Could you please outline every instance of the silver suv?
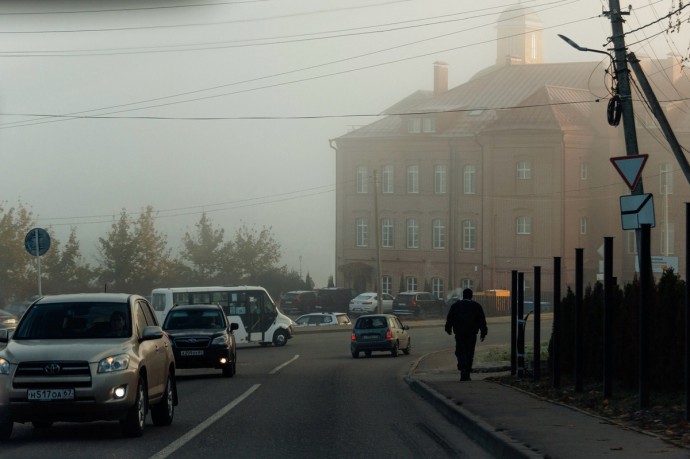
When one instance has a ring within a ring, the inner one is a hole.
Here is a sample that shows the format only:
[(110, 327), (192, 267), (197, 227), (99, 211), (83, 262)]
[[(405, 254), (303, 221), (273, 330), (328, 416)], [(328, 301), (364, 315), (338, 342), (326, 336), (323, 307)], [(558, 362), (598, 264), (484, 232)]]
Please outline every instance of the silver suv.
[(11, 437), (14, 422), (31, 422), (35, 428), (48, 428), (56, 421), (76, 421), (119, 420), (124, 435), (141, 437), (149, 408), (154, 425), (168, 425), (172, 423), (177, 397), (175, 378), (175, 363), (170, 341), (161, 328), (149, 303), (142, 296), (123, 294), (76, 294), (43, 297), (34, 302), (23, 316), (15, 330), (0, 330), (0, 363), (0, 441)]

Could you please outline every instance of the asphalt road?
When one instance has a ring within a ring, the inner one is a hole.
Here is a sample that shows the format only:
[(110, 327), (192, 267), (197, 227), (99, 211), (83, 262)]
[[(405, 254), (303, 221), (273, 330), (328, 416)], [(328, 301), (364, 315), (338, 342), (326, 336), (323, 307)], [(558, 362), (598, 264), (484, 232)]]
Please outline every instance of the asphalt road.
[[(372, 358), (353, 359), (349, 352), (349, 329), (336, 333), (300, 333), (284, 347), (251, 347), (238, 349), (238, 374), (233, 378), (222, 378), (219, 371), (181, 370), (178, 379), (180, 399), (173, 424), (168, 427), (154, 427), (148, 419), (143, 437), (134, 439), (121, 438), (119, 424), (102, 422), (81, 424), (59, 423), (48, 429), (37, 430), (28, 425), (16, 425), (11, 441), (0, 446), (2, 458), (210, 458), (229, 456), (242, 458), (343, 457), (490, 457), (411, 390), (403, 380), (413, 362), (422, 354), (452, 347), (453, 339), (443, 333), (441, 327), (423, 328), (412, 323), (413, 355), (392, 358), (389, 354), (375, 353)], [(494, 346), (505, 340), (507, 324), (490, 324), (489, 338), (479, 346)]]

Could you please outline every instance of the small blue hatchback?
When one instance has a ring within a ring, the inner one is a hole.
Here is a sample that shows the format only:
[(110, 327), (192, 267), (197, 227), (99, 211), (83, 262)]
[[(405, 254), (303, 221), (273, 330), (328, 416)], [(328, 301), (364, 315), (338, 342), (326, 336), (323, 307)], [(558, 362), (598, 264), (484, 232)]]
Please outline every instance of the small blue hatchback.
[(351, 338), (351, 353), (354, 358), (358, 358), (361, 351), (368, 357), (369, 357), (373, 351), (388, 352), (394, 357), (398, 357), (398, 352), (401, 351), (407, 355), (411, 353), (411, 339), (408, 331), (410, 327), (403, 325), (397, 316), (390, 314), (377, 314), (375, 315), (363, 315), (358, 318), (352, 331)]

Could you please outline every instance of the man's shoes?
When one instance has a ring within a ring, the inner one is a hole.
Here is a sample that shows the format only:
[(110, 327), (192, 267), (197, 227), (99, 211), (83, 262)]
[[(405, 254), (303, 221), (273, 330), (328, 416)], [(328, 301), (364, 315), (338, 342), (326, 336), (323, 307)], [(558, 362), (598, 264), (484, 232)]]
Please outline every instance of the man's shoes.
[(469, 372), (461, 372), (461, 376), (460, 381), (469, 381), (471, 380)]

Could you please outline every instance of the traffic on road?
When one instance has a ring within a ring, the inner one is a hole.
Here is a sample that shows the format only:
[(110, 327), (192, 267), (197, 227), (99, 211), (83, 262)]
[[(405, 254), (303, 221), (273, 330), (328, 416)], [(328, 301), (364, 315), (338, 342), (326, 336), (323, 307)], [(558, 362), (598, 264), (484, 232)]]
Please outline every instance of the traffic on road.
[[(224, 365), (213, 360), (193, 364), (193, 358), (207, 359), (206, 352), (182, 352), (204, 347), (200, 344), (182, 348), (178, 340), (233, 341), (240, 325), (227, 315), (224, 323), (214, 311), (237, 312), (217, 304), (203, 304), (207, 298), (188, 296), (186, 304), (174, 303), (161, 327), (145, 298), (133, 296), (144, 317), (158, 324), (143, 326), (138, 310), (133, 306), (122, 331), (116, 333), (102, 306), (105, 297), (99, 294), (89, 298), (65, 298), (61, 320), (47, 319), (56, 309), (39, 310), (40, 301), (29, 308), (16, 331), (2, 331), (0, 350), (0, 394), (11, 389), (12, 397), (0, 403), (1, 418), (13, 427), (0, 446), (3, 458), (50, 457), (88, 458), (105, 455), (116, 458), (217, 457), (231, 453), (234, 457), (356, 457), (372, 455), (371, 445), (390, 454), (414, 457), (422, 455), (488, 457), (472, 440), (408, 388), (403, 379), (419, 355), (452, 347), (452, 340), (441, 331), (440, 320), (426, 321), (387, 315), (359, 316), (362, 329), (358, 341), (375, 330), (387, 344), (385, 348), (361, 347), (365, 358), (352, 359), (354, 327), (335, 327), (336, 333), (319, 333), (332, 327), (315, 327), (292, 333), (289, 345), (272, 343), (267, 346), (264, 338), (222, 351), (216, 346), (213, 354), (226, 359)], [(41, 343), (61, 354), (55, 358), (68, 363), (64, 344), (83, 336), (95, 357), (85, 357), (91, 379), (63, 374), (52, 379), (46, 370), (54, 362), (48, 350), (36, 371), (42, 372), (42, 388), (28, 399), (16, 372), (18, 351)], [(143, 366), (135, 356), (110, 358), (96, 349), (94, 339), (129, 350), (129, 339), (142, 344), (159, 329), (163, 340), (157, 349), (172, 355), (166, 377), (163, 369), (148, 364), (146, 373), (138, 372)], [(121, 373), (145, 374), (142, 382), (113, 382), (114, 392), (93, 396), (93, 379)], [(368, 318), (385, 318), (382, 329), (367, 329)], [(110, 410), (119, 392), (130, 408)], [(80, 410), (108, 415), (73, 416)], [(140, 434), (144, 440), (125, 440), (122, 435), (136, 438)], [(99, 368), (108, 368), (107, 375), (100, 376)], [(237, 294), (238, 308), (244, 297)], [(52, 394), (67, 393), (66, 399)]]

